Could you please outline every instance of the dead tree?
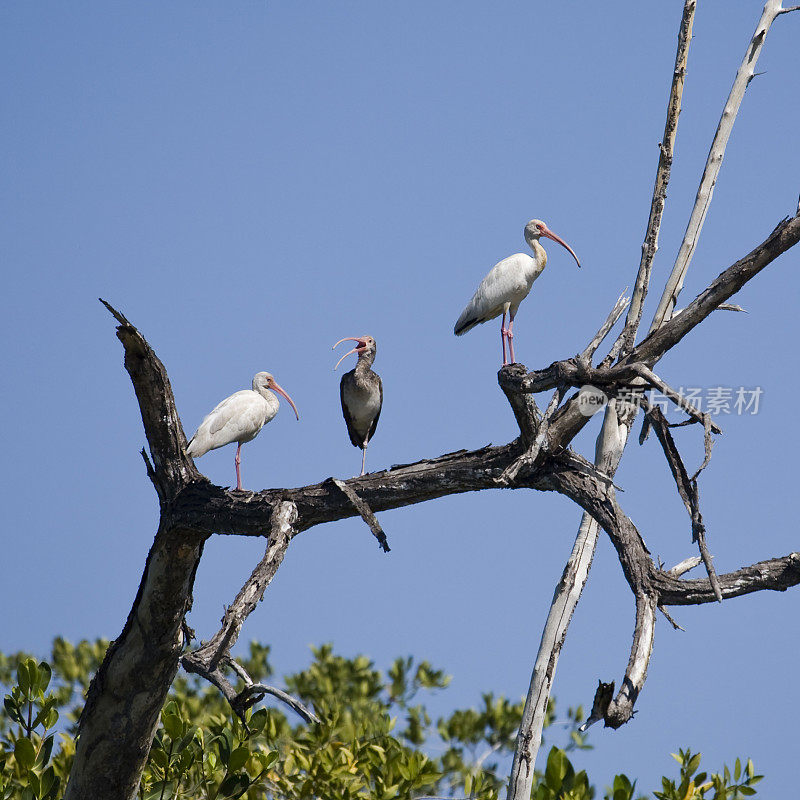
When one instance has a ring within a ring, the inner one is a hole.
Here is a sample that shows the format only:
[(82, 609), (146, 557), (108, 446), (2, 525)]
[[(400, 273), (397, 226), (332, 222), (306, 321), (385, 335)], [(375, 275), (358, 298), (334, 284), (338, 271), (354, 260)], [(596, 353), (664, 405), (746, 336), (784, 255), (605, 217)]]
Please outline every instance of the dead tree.
[[(800, 210), (782, 222), (753, 250), (725, 270), (679, 314), (673, 311), (705, 216), (733, 122), (771, 23), (785, 11), (777, 0), (769, 0), (748, 47), (715, 136), (686, 235), (648, 334), (637, 342), (669, 177), (696, 0), (686, 0), (650, 216), (632, 298), (621, 297), (583, 353), (530, 372), (520, 363), (500, 369), (498, 380), (518, 423), (520, 435), (508, 444), (455, 452), (343, 481), (330, 478), (306, 487), (245, 492), (229, 491), (206, 480), (186, 453), (186, 440), (165, 368), (137, 328), (110, 305), (142, 416), (148, 447), (141, 453), (160, 502), (160, 522), (129, 617), (93, 679), (81, 719), (73, 768), (66, 791), (67, 800), (94, 797), (124, 800), (135, 797), (166, 695), (180, 665), (214, 683), (239, 715), (268, 693), (280, 698), (313, 725), (314, 713), (276, 687), (255, 683), (230, 654), (244, 623), (276, 573), (293, 538), (319, 524), (360, 515), (385, 551), (389, 546), (375, 513), (454, 494), (503, 487), (559, 492), (584, 510), (575, 546), (558, 584), (537, 659), (516, 748), (508, 798), (529, 798), (543, 715), (566, 630), (587, 577), (600, 528), (610, 537), (635, 603), (634, 639), (623, 681), (615, 696), (612, 684), (600, 684), (589, 724), (600, 719), (615, 729), (629, 720), (646, 678), (658, 609), (671, 621), (669, 606), (709, 603), (763, 590), (783, 591), (800, 583), (800, 553), (791, 553), (717, 576), (709, 554), (699, 502), (698, 476), (710, 457), (713, 438), (720, 429), (654, 372), (656, 363), (714, 311), (723, 307), (752, 278), (800, 240)], [(698, 555), (666, 571), (656, 564), (617, 497), (613, 478), (639, 410), (656, 435), (687, 511)], [(215, 534), (266, 537), (266, 552), (223, 617), (221, 629), (193, 650), (185, 616), (192, 604), (192, 585), (207, 537)], [(706, 456), (699, 470), (689, 476), (664, 415), (641, 399), (641, 391), (656, 388), (686, 415), (685, 424), (701, 425)], [(593, 462), (571, 449), (571, 442), (590, 420), (581, 409), (581, 392), (570, 392), (586, 385), (599, 388), (609, 399)], [(596, 362), (597, 351), (627, 308), (625, 325), (607, 355)], [(555, 393), (542, 413), (532, 395), (550, 390)], [(703, 562), (708, 576), (689, 580), (681, 576)]]

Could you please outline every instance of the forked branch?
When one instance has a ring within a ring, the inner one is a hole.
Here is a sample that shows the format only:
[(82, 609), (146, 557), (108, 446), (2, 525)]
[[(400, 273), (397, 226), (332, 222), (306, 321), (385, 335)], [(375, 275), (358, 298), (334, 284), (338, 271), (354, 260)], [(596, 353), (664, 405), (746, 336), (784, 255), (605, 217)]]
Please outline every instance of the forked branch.
[(712, 142), (692, 212), (671, 274), (666, 285), (650, 328), (651, 333), (659, 329), (670, 317), (674, 308), (692, 258), (708, 211), (729, 139), (746, 90), (755, 73), (756, 65), (770, 27), (778, 15), (790, 9), (782, 9), (780, 0), (767, 0), (763, 11), (734, 80), (729, 96), (726, 102)]

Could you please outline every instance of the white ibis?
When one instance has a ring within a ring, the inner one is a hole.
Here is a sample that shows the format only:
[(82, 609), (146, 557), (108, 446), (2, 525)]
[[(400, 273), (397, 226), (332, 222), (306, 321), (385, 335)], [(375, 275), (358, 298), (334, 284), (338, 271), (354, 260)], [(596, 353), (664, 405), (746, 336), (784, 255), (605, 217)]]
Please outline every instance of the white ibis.
[[(502, 314), (501, 333), (503, 352), (503, 366), (515, 362), (513, 343), (513, 324), (519, 305), (528, 294), (533, 283), (546, 267), (547, 255), (538, 238), (543, 236), (557, 242), (570, 252), (580, 267), (578, 258), (570, 246), (546, 226), (541, 220), (533, 219), (525, 225), (524, 238), (534, 253), (533, 257), (523, 253), (514, 254), (502, 260), (490, 270), (461, 314), (454, 327), (455, 335), (460, 336), (479, 324), (493, 319)], [(509, 347), (511, 362), (506, 357), (506, 339)], [(506, 314), (511, 318), (506, 328)]]
[(235, 459), (235, 464), (238, 490), (242, 490), (240, 470), (241, 445), (254, 439), (265, 425), (273, 419), (279, 410), (279, 401), (270, 389), (279, 393), (290, 403), (299, 421), (299, 416), (296, 406), (285, 390), (276, 383), (272, 375), (267, 372), (259, 372), (253, 377), (252, 390), (242, 390), (231, 395), (221, 402), (206, 416), (190, 440), (186, 452), (193, 457), (199, 457), (210, 451), (234, 442), (238, 443)]
[(376, 356), (376, 341), (371, 335), (362, 337), (344, 337), (333, 348), (345, 341), (355, 341), (358, 345), (340, 358), (333, 370), (350, 354), (358, 354), (358, 361), (355, 368), (342, 376), (340, 383), (340, 393), (342, 409), (350, 439), (353, 445), (362, 449), (362, 465), (360, 474), (364, 476), (366, 452), (368, 444), (375, 432), (381, 411), (383, 396), (382, 380), (371, 368)]

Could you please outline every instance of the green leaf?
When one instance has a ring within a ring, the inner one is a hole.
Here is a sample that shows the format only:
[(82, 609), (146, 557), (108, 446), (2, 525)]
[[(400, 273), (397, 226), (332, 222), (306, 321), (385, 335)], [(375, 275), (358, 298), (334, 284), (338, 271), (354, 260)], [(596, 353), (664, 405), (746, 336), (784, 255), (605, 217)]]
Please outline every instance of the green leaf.
[(687, 769), (690, 776), (694, 774), (698, 768), (701, 761), (701, 753), (698, 753), (690, 759)]
[(23, 695), (27, 696), (31, 682), (27, 662), (21, 662), (17, 665), (17, 683)]
[(60, 792), (61, 778), (60, 776), (55, 776), (54, 781), (47, 794), (43, 796), (43, 800), (55, 800), (55, 798), (59, 797)]
[[(54, 743), (54, 734), (52, 734), (45, 739), (40, 747), (38, 755), (35, 762), (36, 766), (39, 767), (46, 765), (50, 758)], [(42, 793), (46, 793), (46, 790), (42, 789)]]
[(13, 697), (7, 695), (4, 699), (4, 706), (10, 718), (15, 722), (20, 724), (24, 724), (20, 713), (18, 704), (11, 698)]
[(559, 791), (562, 787), (562, 782), (568, 771), (569, 763), (565, 753), (556, 747), (552, 747), (548, 756), (545, 774), (545, 782), (547, 786), (555, 791)]
[(738, 792), (747, 796), (751, 796), (756, 794), (757, 790), (751, 787), (743, 785), (738, 786)]
[(266, 753), (259, 753), (258, 756), (263, 769), (268, 769), (277, 761), (279, 757), (279, 753), (273, 750)]
[(180, 716), (178, 706), (174, 700), (169, 700), (171, 701), (167, 702), (162, 710), (162, 715), (171, 714), (176, 716)]
[(46, 719), (43, 720), (44, 727), (48, 730), (52, 729), (56, 724), (59, 718), (59, 713), (55, 708), (49, 709)]
[(31, 695), (35, 694), (39, 681), (39, 673), (38, 664), (36, 660), (32, 658), (29, 658), (25, 661), (29, 678), (29, 687)]
[(741, 776), (741, 760), (737, 757), (735, 761), (734, 770), (734, 781), (738, 782)]
[(176, 715), (171, 713), (162, 715), (162, 723), (165, 730), (171, 739), (176, 741), (182, 738), (183, 732), (183, 724), (180, 718)]
[(37, 685), (39, 691), (44, 692), (46, 691), (50, 683), (52, 675), (52, 671), (50, 665), (46, 662), (43, 661), (38, 664), (39, 678)]
[(169, 760), (166, 751), (160, 748), (151, 748), (150, 759), (157, 766), (162, 770), (166, 769)]
[(228, 765), (229, 772), (236, 772), (245, 765), (250, 755), (250, 749), (246, 746), (240, 746), (231, 753)]
[(14, 752), (16, 760), (23, 769), (28, 771), (33, 765), (36, 758), (36, 752), (33, 744), (28, 738), (20, 738), (15, 744)]
[(175, 748), (175, 752), (180, 753), (184, 751), (186, 747), (194, 741), (196, 736), (196, 729), (190, 728), (188, 732), (176, 743)]
[(251, 717), (248, 724), (253, 734), (258, 734), (262, 732), (267, 722), (268, 713), (266, 709), (262, 708), (256, 711)]
[(240, 774), (228, 776), (220, 785), (219, 794), (224, 797), (238, 798), (250, 787), (250, 780), (246, 773), (240, 773)]
[(55, 771), (52, 765), (43, 772), (40, 782), (40, 789), (39, 794), (43, 797), (50, 793), (56, 781)]

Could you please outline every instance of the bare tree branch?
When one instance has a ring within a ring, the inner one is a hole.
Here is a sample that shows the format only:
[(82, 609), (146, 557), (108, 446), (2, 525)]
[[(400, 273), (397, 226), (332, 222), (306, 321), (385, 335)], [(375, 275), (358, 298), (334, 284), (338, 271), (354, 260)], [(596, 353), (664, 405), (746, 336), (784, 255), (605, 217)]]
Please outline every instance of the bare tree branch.
[(750, 280), (779, 256), (800, 241), (800, 214), (779, 223), (766, 240), (722, 273), (691, 303), (677, 316), (664, 323), (659, 329), (651, 332), (624, 360), (629, 363), (636, 361), (652, 363), (673, 347), (717, 308), (731, 297)]
[[(626, 323), (619, 339), (619, 350), (626, 355), (633, 346), (641, 319), (644, 301), (647, 295), (652, 265), (658, 246), (658, 236), (666, 198), (666, 191), (670, 176), (687, 63), (697, 0), (685, 0), (678, 38), (675, 61), (664, 132), (659, 148), (660, 153), (647, 228), (642, 247), (642, 254)], [(616, 344), (611, 359), (616, 357)]]
[(656, 615), (656, 598), (648, 594), (636, 594), (636, 623), (630, 657), (623, 682), (617, 695), (608, 706), (604, 717), (606, 726), (616, 729), (629, 720), (633, 713), (634, 706), (646, 679), (654, 639)]
[(692, 556), (680, 562), (670, 569), (666, 571), (668, 574), (677, 578), (689, 571), (697, 567), (702, 561), (701, 556)]
[[(723, 601), (719, 582), (706, 541), (706, 531), (699, 505), (699, 491), (695, 477), (689, 477), (678, 450), (662, 412), (654, 406), (648, 412), (676, 484), (677, 489), (691, 519), (693, 539), (698, 545), (702, 561), (705, 565), (713, 589), (718, 600)], [(706, 465), (710, 454), (710, 447), (707, 446), (707, 456), (702, 468)], [(710, 437), (710, 426), (706, 418), (707, 434)]]
[(672, 273), (668, 280), (652, 322), (650, 332), (656, 331), (670, 316), (682, 288), (686, 273), (691, 262), (711, 200), (729, 138), (747, 87), (755, 72), (755, 67), (771, 24), (782, 11), (780, 0), (767, 0), (755, 31), (748, 45), (722, 113), (709, 153), (694, 205)]
[[(124, 628), (109, 649), (90, 686), (80, 720), (74, 760), (65, 795), (66, 800), (80, 800), (87, 797), (134, 798), (169, 686), (173, 681), (184, 642), (182, 627), (185, 614), (191, 608), (193, 583), (206, 536), (191, 528), (165, 524), (163, 518), (148, 556), (138, 591)], [(125, 363), (137, 396), (153, 463), (148, 470), (164, 510), (187, 482), (209, 486), (184, 451), (186, 443), (166, 370), (137, 329), (118, 312), (104, 303), (120, 324), (116, 331), (125, 351)]]
[(270, 515), (270, 527), (269, 542), (264, 555), (230, 606), (226, 609), (219, 631), (199, 648), (183, 656), (181, 662), (185, 670), (206, 676), (216, 671), (221, 663), (225, 663), (238, 638), (245, 620), (254, 611), (281, 564), (294, 533), (294, 526), (297, 520), (297, 508), (291, 501), (281, 501)]
[[(764, 590), (784, 591), (800, 584), (800, 553), (794, 552), (782, 557), (763, 561), (735, 571), (718, 575), (720, 589), (724, 600)], [(664, 572), (657, 572), (654, 577), (654, 584), (659, 594), (660, 602), (666, 605), (695, 605), (717, 601), (717, 597), (708, 579), (679, 580)]]
[(254, 703), (260, 701), (266, 693), (275, 697), (290, 707), (308, 723), (320, 724), (321, 720), (311, 711), (297, 699), (280, 689), (263, 683), (251, 683), (237, 695), (233, 705), (244, 705), (248, 707)]
[(358, 496), (352, 488), (345, 483), (335, 478), (330, 478), (333, 482), (347, 497), (353, 505), (378, 541), (383, 551), (387, 553), (391, 551), (381, 526), (376, 517), (367, 504), (362, 500)]
[[(604, 323), (584, 350), (577, 358), (580, 362), (589, 364), (591, 361), (596, 351), (605, 339), (631, 302), (630, 298), (625, 298), (626, 287), (616, 302)], [(689, 0), (689, 2), (695, 2), (695, 0)]]
[[(517, 739), (507, 795), (508, 800), (530, 797), (534, 774), (534, 767), (540, 744), (548, 704), (559, 656), (573, 614), (587, 580), (598, 538), (599, 524), (590, 514), (584, 512), (573, 548), (556, 589), (541, 639), (524, 708)], [(620, 461), (626, 440), (626, 422), (618, 416), (616, 400), (611, 400), (606, 408), (604, 422), (596, 443), (595, 462), (597, 468), (613, 475)]]
[[(648, 335), (623, 361), (612, 367), (595, 369), (581, 364), (574, 358), (554, 362), (547, 368), (526, 373), (505, 368), (500, 372), (501, 385), (506, 392), (535, 393), (554, 388), (561, 383), (573, 386), (580, 386), (586, 383), (603, 386), (630, 385), (640, 373), (635, 364), (651, 365), (680, 342), (685, 336), (757, 274), (800, 240), (800, 213), (795, 217), (781, 221), (765, 241), (722, 273), (688, 306), (679, 314)], [(586, 418), (568, 404), (554, 416), (550, 434), (565, 445), (585, 423)]]
[(511, 485), (523, 467), (533, 465), (538, 457), (546, 440), (550, 421), (558, 407), (566, 391), (566, 387), (559, 385), (552, 396), (539, 425), (539, 429), (529, 449), (506, 468), (497, 480), (498, 485), (507, 486)]
[(675, 630), (685, 631), (686, 630), (673, 619), (673, 618), (667, 611), (663, 605), (659, 604), (658, 609)]

